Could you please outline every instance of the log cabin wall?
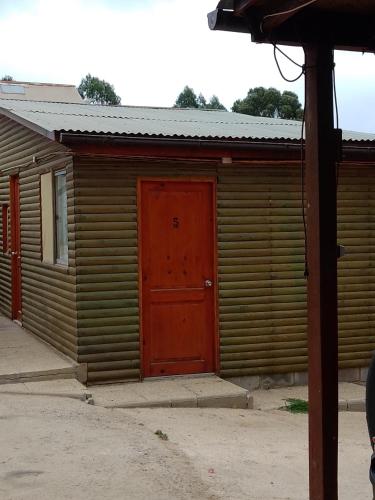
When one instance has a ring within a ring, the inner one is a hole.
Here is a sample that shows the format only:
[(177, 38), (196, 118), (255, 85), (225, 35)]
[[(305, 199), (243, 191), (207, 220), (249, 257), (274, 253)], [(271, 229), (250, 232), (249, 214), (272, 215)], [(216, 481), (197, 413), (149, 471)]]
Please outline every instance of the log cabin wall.
[[(74, 170), (75, 200), (78, 328), (78, 360), (88, 364), (88, 383), (139, 379), (140, 371), (136, 181), (138, 176), (217, 176), (217, 192), (220, 361), (220, 374), (224, 377), (286, 373), (307, 370), (306, 311), (306, 285), (304, 275), (304, 233), (301, 214), (301, 174), (297, 167), (261, 165), (224, 166), (211, 163), (167, 162), (85, 158), (75, 159)], [(372, 269), (372, 261), (375, 176), (372, 167), (341, 167), (339, 186), (339, 242), (346, 246), (347, 254), (339, 263), (340, 366), (344, 368), (366, 366), (375, 345), (372, 333), (373, 326), (375, 281)]]
[[(9, 175), (19, 174), (20, 184), (20, 203), (22, 282), (22, 322), (24, 327), (51, 344), (57, 349), (76, 360), (77, 354), (76, 332), (77, 328), (75, 288), (74, 199), (72, 161), (67, 152), (66, 148), (5, 117), (0, 117), (0, 205), (9, 204)], [(69, 219), (68, 223), (69, 245), (69, 264), (67, 268), (56, 265), (46, 264), (41, 261), (41, 220), (40, 197), (40, 174), (53, 170), (66, 168), (67, 173), (67, 187)], [(11, 278), (10, 255), (0, 252), (0, 312), (11, 317)], [(37, 164), (32, 162), (33, 156), (37, 157)]]

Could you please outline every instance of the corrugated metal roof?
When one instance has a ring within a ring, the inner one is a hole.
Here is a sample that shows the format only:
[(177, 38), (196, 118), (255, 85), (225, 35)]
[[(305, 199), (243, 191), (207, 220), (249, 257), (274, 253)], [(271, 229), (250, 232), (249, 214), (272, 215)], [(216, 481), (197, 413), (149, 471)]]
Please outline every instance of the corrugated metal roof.
[[(205, 139), (270, 140), (300, 140), (301, 128), (301, 122), (281, 119), (257, 117), (225, 111), (188, 109), (93, 105), (84, 103), (78, 104), (13, 100), (0, 100), (0, 113), (3, 108), (7, 114), (28, 122), (39, 127), (49, 133), (59, 131), (100, 134), (112, 134), (190, 138)], [(344, 140), (361, 141), (375, 141), (375, 134), (345, 131)]]

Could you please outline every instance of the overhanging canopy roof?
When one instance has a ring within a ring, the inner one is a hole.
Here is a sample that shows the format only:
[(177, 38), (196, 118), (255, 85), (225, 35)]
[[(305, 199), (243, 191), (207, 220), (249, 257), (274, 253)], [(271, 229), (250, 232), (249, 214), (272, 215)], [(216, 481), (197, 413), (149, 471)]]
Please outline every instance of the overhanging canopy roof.
[(217, 30), (251, 33), (254, 42), (277, 43), (291, 45), (302, 45), (310, 43), (327, 43), (339, 49), (375, 52), (375, 0), (220, 0), (215, 11), (208, 15), (210, 29)]

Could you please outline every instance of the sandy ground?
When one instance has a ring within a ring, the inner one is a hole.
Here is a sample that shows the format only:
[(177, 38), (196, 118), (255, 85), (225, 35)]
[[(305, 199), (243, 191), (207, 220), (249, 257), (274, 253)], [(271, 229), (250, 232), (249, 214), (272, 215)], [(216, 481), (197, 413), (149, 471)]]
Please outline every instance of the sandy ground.
[[(307, 417), (275, 410), (263, 411), (211, 409), (156, 409), (110, 410), (89, 405), (73, 399), (2, 394), (0, 400), (0, 500), (26, 499), (35, 500), (85, 499), (89, 500), (124, 499), (177, 500), (182, 499), (269, 500), (307, 500)], [(368, 479), (368, 465), (370, 454), (364, 413), (342, 412), (340, 418), (340, 500), (364, 500), (372, 498)], [(168, 435), (168, 440), (162, 440), (153, 433), (159, 429)]]

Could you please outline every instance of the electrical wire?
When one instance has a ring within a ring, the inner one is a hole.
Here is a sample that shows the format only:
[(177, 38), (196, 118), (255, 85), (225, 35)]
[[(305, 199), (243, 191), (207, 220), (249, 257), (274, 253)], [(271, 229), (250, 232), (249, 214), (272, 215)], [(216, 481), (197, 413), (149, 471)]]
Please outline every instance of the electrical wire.
[[(338, 101), (337, 96), (336, 79), (335, 68), (335, 64), (334, 64), (332, 72), (333, 78), (333, 89), (334, 101), (336, 120), (336, 128), (339, 129), (339, 120)], [(339, 161), (336, 161), (336, 191), (338, 191), (339, 179)], [(337, 157), (337, 152), (336, 155)]]
[[(309, 275), (308, 258), (307, 253), (308, 243), (307, 226), (305, 208), (305, 173), (304, 150), (305, 115), (306, 101), (306, 89), (305, 87), (303, 112), (301, 128), (300, 147), (300, 159), (301, 181), (301, 207), (304, 235), (304, 277), (307, 279)], [(274, 48), (274, 58), (281, 77), (286, 81), (290, 83), (296, 82), (298, 80), (305, 74), (306, 68), (305, 64), (300, 64), (295, 61), (275, 44), (273, 44)], [(277, 51), (278, 51), (293, 64), (301, 68), (301, 72), (295, 79), (288, 79), (282, 72), (277, 56)]]
[(291, 62), (295, 65), (302, 69), (304, 68), (304, 65), (299, 63), (298, 63), (294, 60), (286, 53), (281, 49), (278, 47), (276, 43), (273, 44), (273, 45), (276, 50), (278, 51)]
[(264, 22), (264, 21), (269, 18), (276, 17), (293, 13), (298, 11), (312, 4), (317, 2), (319, 0), (310, 0), (303, 4), (288, 10), (275, 13), (269, 14), (264, 17), (262, 21), (262, 26)]
[[(304, 75), (305, 71), (305, 66), (298, 63), (285, 53), (275, 44), (274, 45), (274, 57), (277, 67), (282, 78), (286, 81), (290, 83), (293, 83), (297, 81)], [(301, 72), (297, 77), (290, 79), (285, 76), (281, 69), (279, 62), (277, 58), (277, 51), (278, 51), (282, 54), (290, 61), (297, 66), (301, 68)]]
[(307, 226), (305, 208), (305, 176), (304, 147), (304, 142), (305, 120), (306, 96), (306, 92), (305, 90), (303, 113), (301, 129), (301, 137), (300, 158), (301, 180), (301, 205), (303, 225), (304, 235), (304, 277), (307, 279), (309, 275), (308, 257), (307, 254), (308, 245)]

